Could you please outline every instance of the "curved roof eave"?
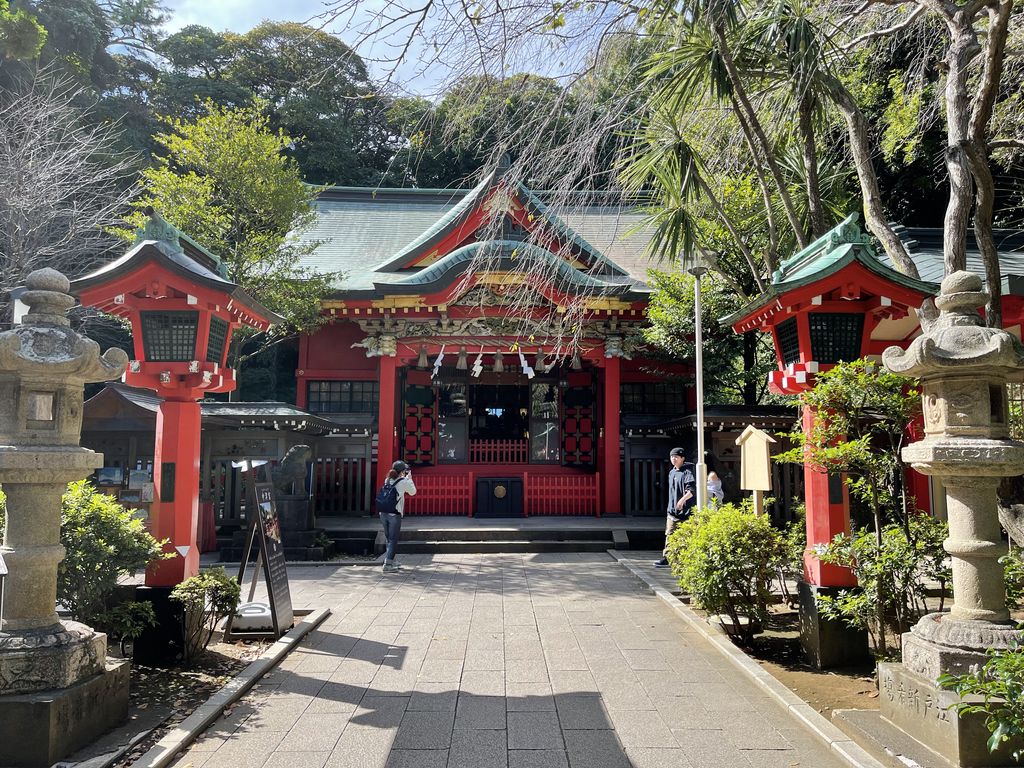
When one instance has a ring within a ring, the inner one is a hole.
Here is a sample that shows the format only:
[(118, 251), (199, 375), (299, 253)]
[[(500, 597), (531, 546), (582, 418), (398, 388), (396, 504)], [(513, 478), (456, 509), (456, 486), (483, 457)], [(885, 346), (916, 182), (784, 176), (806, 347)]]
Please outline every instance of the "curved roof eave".
[(135, 245), (124, 255), (89, 274), (71, 281), (71, 290), (76, 296), (83, 291), (130, 274), (149, 262), (154, 262), (179, 275), (204, 287), (223, 292), (233, 301), (272, 324), (281, 322), (283, 318), (254, 299), (241, 287), (200, 265), (183, 253), (175, 250), (162, 241), (144, 240)]
[(558, 256), (538, 246), (518, 241), (485, 241), (466, 245), (452, 252), (430, 266), (417, 273), (393, 282), (375, 282), (375, 289), (382, 294), (397, 294), (408, 293), (411, 288), (424, 293), (434, 292), (450, 285), (470, 267), (479, 250), (491, 247), (497, 251), (491, 258), (496, 258), (496, 263), (487, 267), (508, 271), (520, 270), (525, 259), (537, 258), (556, 269), (555, 284), (558, 288), (574, 287), (599, 290), (603, 294), (623, 294), (635, 287), (630, 283), (614, 283), (597, 276), (578, 271)]
[(847, 252), (821, 269), (804, 277), (772, 283), (766, 291), (753, 299), (740, 309), (721, 319), (722, 323), (734, 326), (790, 291), (809, 286), (833, 276), (849, 265), (855, 262), (877, 275), (902, 287), (919, 293), (924, 297), (937, 293), (938, 285), (904, 275), (882, 263), (872, 254), (859, 244), (843, 243), (836, 249), (845, 248)]
[(402, 268), (414, 254), (437, 243), (445, 237), (450, 228), (463, 222), (474, 209), (481, 197), (495, 182), (498, 171), (494, 170), (471, 190), (453, 207), (439, 218), (432, 226), (386, 261), (370, 270), (379, 273)]

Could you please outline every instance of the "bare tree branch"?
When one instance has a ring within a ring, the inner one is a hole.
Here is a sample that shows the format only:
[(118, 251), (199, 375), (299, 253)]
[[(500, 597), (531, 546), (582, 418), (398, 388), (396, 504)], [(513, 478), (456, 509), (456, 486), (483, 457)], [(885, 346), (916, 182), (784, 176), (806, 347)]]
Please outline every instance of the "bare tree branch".
[(0, 282), (6, 291), (22, 283), (29, 272), (42, 266), (51, 266), (72, 276), (81, 274), (103, 262), (112, 249), (123, 244), (106, 230), (118, 225), (133, 192), (129, 181), (135, 169), (131, 158), (112, 154), (111, 147), (116, 145), (117, 129), (114, 125), (89, 123), (85, 114), (73, 105), (83, 98), (83, 91), (45, 71), (34, 74), (33, 79), (0, 91)]

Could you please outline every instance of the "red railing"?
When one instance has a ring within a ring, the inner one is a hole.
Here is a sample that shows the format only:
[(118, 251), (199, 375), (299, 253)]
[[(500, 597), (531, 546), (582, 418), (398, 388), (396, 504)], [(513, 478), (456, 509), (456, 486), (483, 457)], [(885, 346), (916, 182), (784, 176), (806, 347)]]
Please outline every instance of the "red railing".
[(563, 515), (592, 515), (596, 516), (600, 514), (600, 473), (572, 475), (533, 474), (525, 473), (525, 500), (526, 514), (530, 516)]
[(410, 515), (469, 515), (472, 489), (472, 478), (470, 473), (455, 475), (419, 475), (414, 472), (413, 478), (417, 491), (415, 497), (406, 497), (404, 512)]
[[(572, 475), (522, 471), (524, 516), (600, 515), (600, 473)], [(405, 513), (409, 515), (444, 515), (448, 516), (471, 515), (475, 513), (474, 497), (477, 472), (467, 468), (456, 474), (414, 474), (417, 496), (406, 498)], [(484, 471), (484, 475), (494, 475), (495, 471)]]
[(470, 440), (469, 447), (470, 464), (526, 464), (528, 460), (529, 445), (528, 440)]

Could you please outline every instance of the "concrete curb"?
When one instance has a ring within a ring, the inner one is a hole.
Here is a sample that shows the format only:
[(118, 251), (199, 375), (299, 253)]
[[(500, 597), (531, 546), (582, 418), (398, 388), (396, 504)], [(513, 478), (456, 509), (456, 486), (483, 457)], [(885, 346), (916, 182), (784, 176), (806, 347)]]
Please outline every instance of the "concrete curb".
[(802, 725), (827, 744), (831, 750), (854, 768), (885, 768), (884, 764), (874, 758), (842, 731), (733, 644), (724, 630), (715, 629), (662, 586), (653, 583), (614, 549), (608, 553), (620, 564), (651, 589), (654, 594), (676, 612), (679, 616), (713, 645), (717, 650), (779, 703)]
[(248, 665), (244, 670), (215, 693), (132, 765), (136, 768), (162, 768), (170, 763), (182, 749), (194, 740), (221, 715), (224, 709), (238, 700), (265, 674), (283, 659), (310, 632), (326, 619), (331, 613), (330, 609), (315, 609), (304, 617), (300, 623), (273, 644), (257, 659)]

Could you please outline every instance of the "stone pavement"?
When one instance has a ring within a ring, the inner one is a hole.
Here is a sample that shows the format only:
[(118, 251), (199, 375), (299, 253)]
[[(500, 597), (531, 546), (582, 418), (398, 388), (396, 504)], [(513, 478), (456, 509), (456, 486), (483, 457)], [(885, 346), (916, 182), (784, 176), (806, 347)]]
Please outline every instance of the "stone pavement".
[(625, 569), (603, 554), (441, 555), (414, 559), (400, 573), (385, 575), (370, 566), (289, 568), (295, 607), (330, 607), (334, 612), (306, 641), (202, 736), (174, 766), (221, 768), (552, 768), (839, 768), (846, 764), (728, 662)]

